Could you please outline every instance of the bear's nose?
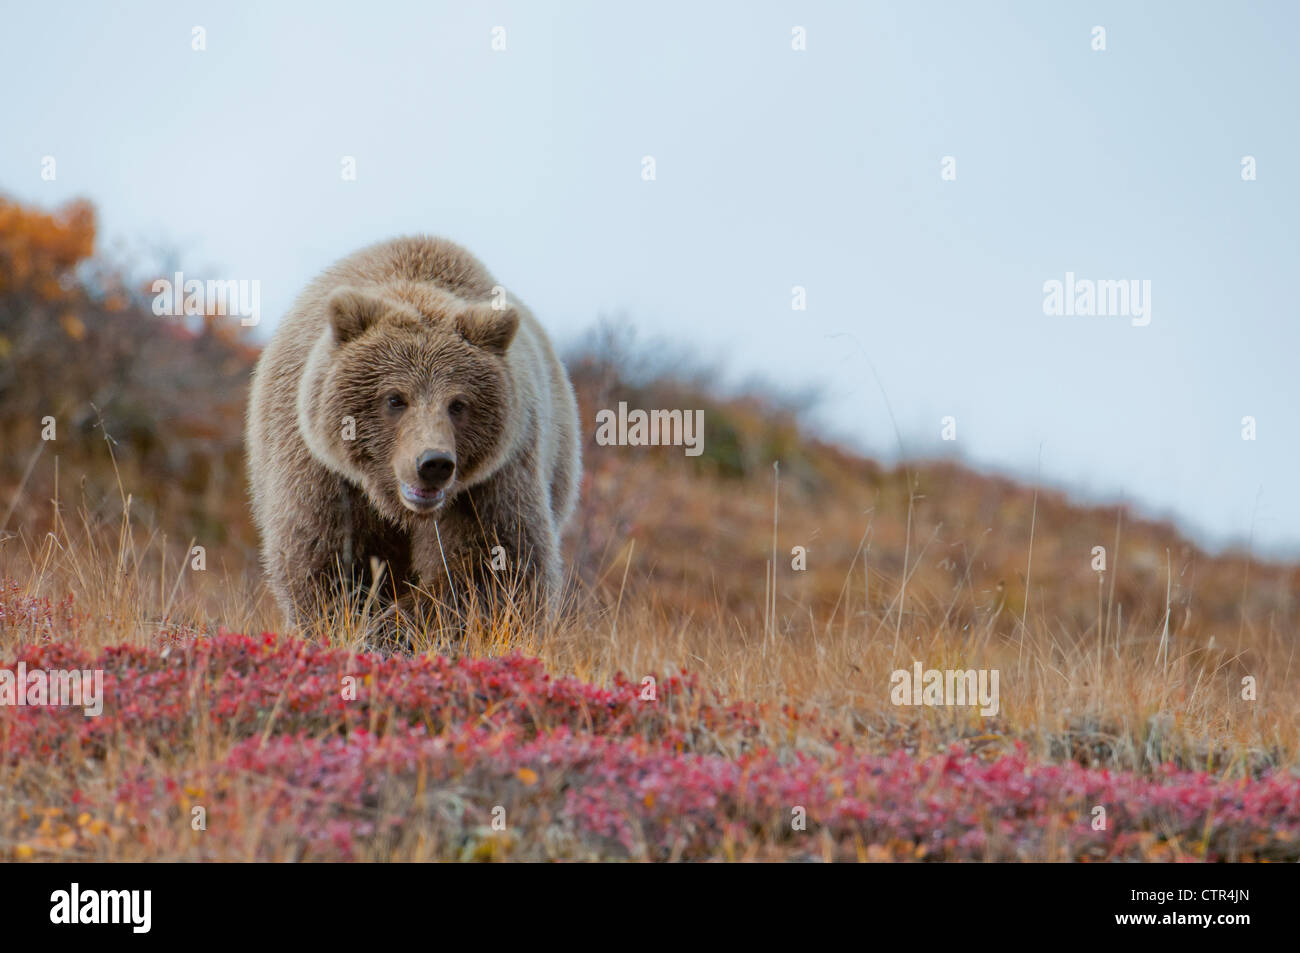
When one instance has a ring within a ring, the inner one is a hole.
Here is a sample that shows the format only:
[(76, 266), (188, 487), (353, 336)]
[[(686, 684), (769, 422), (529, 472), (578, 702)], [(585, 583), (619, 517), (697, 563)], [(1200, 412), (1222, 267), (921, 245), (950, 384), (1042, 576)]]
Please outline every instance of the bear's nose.
[(425, 450), (418, 457), (416, 466), (419, 479), (424, 484), (435, 489), (440, 489), (449, 482), (455, 469), (455, 461), (452, 455), (445, 451)]

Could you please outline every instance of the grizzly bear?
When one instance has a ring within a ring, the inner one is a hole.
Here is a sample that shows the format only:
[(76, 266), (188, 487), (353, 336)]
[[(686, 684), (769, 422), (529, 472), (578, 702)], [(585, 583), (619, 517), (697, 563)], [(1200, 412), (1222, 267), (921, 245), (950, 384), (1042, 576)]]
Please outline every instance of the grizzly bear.
[(553, 607), (562, 583), (560, 534), (576, 503), (581, 468), (577, 404), (571, 383), (540, 324), (520, 302), (510, 299), (480, 262), (457, 244), (431, 237), (407, 237), (370, 246), (334, 264), (307, 286), (275, 331), (254, 372), (247, 419), (249, 481), (264, 566), (276, 598), (293, 620), (304, 622), (340, 593), (370, 585), (390, 609), (430, 598), (449, 606), (473, 589), (479, 594), (507, 579), (537, 603)]

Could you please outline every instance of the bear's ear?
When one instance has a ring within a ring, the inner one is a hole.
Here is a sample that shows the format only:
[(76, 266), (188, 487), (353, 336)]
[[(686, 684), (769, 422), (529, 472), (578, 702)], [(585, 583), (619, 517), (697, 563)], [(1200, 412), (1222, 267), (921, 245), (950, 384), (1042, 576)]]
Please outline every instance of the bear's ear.
[(334, 338), (340, 344), (344, 344), (360, 335), (379, 320), (385, 309), (384, 303), (380, 299), (349, 287), (344, 287), (333, 292), (328, 299), (327, 306)]
[(514, 337), (519, 325), (519, 316), (514, 307), (496, 311), (490, 307), (476, 307), (461, 313), (456, 319), (456, 327), (461, 336), (470, 344), (496, 354), (504, 354)]

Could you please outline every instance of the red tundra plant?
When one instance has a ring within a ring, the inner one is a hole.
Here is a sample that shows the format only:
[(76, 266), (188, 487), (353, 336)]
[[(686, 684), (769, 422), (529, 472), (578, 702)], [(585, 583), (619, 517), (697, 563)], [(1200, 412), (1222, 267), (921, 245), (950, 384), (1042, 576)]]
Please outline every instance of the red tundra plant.
[[(1300, 860), (1300, 780), (1282, 772), (1241, 780), (1166, 768), (1148, 776), (1033, 761), (1022, 750), (990, 760), (957, 749), (935, 757), (866, 754), (817, 726), (815, 712), (767, 712), (706, 696), (690, 675), (660, 680), (654, 700), (642, 700), (640, 684), (619, 677), (609, 689), (546, 673), (540, 661), (516, 655), (502, 658), (384, 657), (331, 650), (296, 640), (222, 634), (210, 639), (183, 638), (162, 649), (111, 647), (95, 657), (65, 642), (42, 641), (24, 646), (6, 667), (104, 670), (103, 715), (89, 718), (78, 708), (0, 706), (0, 774), (14, 783), (7, 851), (17, 857), (327, 860), (417, 859)], [(780, 736), (794, 719), (811, 742), (806, 753)]]
[(67, 595), (56, 603), (49, 598), (29, 595), (19, 583), (9, 580), (0, 580), (0, 632), (13, 632), (33, 641), (53, 638), (56, 632), (63, 639), (75, 636), (84, 617), (73, 608), (73, 595)]
[[(378, 736), (365, 731), (327, 738), (291, 736), (240, 742), (221, 763), (179, 779), (144, 775), (118, 791), (119, 802), (137, 818), (164, 818), (163, 832), (178, 829), (200, 800), (208, 805), (208, 829), (194, 844), (201, 856), (229, 858), (247, 849), (247, 818), (255, 817), (266, 835), (253, 855), (267, 859), (348, 860), (427, 850), (430, 857), (680, 860), (736, 859), (1063, 860), (1295, 860), (1300, 853), (1300, 781), (1282, 776), (1227, 782), (1199, 773), (1169, 771), (1152, 778), (1029, 761), (1022, 753), (987, 762), (963, 753), (919, 759), (901, 753), (883, 758), (840, 750), (828, 758), (783, 758), (763, 749), (735, 758), (678, 752), (643, 738), (575, 734), (566, 727), (527, 738), (522, 730), (460, 725), (432, 737), (421, 725)], [(1096, 807), (1106, 808), (1105, 828), (1095, 829)]]
[(0, 708), (0, 728), (8, 734), (3, 758), (55, 757), (64, 746), (100, 753), (119, 739), (134, 739), (154, 750), (173, 750), (191, 741), (195, 732), (226, 739), (298, 733), (348, 733), (362, 728), (380, 734), (393, 725), (422, 725), (435, 734), (462, 723), (521, 728), (530, 733), (562, 727), (607, 736), (639, 735), (685, 749), (727, 735), (743, 745), (758, 732), (756, 708), (706, 700), (692, 675), (676, 676), (658, 681), (655, 701), (642, 701), (640, 685), (619, 675), (610, 689), (594, 686), (571, 677), (552, 678), (539, 660), (518, 655), (486, 659), (451, 659), (443, 656), (389, 657), (327, 649), (308, 642), (265, 634), (259, 639), (223, 632), (212, 639), (188, 639), (160, 650), (127, 646), (110, 647), (96, 657), (66, 642), (43, 642), (22, 647), (10, 666), (24, 661), (28, 669), (103, 669), (105, 697), (101, 717), (89, 718), (75, 708)]

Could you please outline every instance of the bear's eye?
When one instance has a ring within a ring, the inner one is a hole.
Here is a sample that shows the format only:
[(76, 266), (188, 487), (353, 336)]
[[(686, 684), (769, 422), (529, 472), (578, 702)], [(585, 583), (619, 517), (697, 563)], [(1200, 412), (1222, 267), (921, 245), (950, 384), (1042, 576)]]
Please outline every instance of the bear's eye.
[(404, 397), (400, 393), (394, 392), (386, 396), (386, 404), (389, 409), (396, 411), (406, 408), (407, 403)]
[(458, 417), (464, 414), (467, 409), (467, 404), (465, 400), (457, 398), (450, 402), (448, 409), (449, 413), (454, 417)]

